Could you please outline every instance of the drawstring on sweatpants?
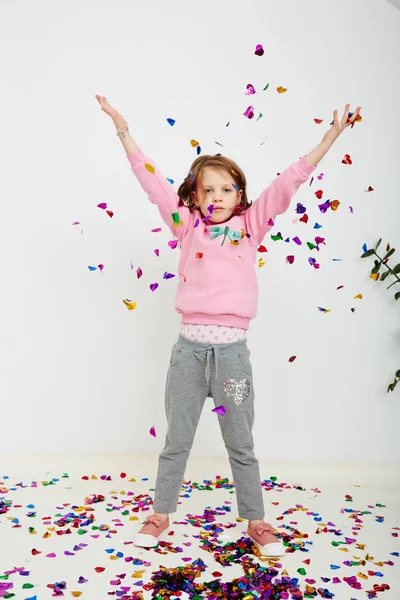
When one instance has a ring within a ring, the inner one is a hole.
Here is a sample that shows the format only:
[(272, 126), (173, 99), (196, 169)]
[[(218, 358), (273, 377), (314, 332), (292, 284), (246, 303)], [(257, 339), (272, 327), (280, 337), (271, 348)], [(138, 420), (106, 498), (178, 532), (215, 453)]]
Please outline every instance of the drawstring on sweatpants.
[(205, 372), (206, 379), (207, 383), (209, 383), (210, 375), (210, 360), (212, 355), (213, 349), (214, 351), (215, 358), (216, 372), (216, 380), (218, 376), (218, 368), (219, 352), (218, 345), (212, 345), (210, 346), (212, 347), (207, 350), (207, 362)]

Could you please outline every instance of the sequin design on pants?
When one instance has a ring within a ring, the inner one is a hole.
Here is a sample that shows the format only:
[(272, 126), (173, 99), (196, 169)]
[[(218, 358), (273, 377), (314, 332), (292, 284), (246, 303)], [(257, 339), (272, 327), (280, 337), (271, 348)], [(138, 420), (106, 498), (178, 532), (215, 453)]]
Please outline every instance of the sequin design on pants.
[(226, 397), (231, 400), (238, 406), (249, 396), (250, 392), (250, 379), (242, 379), (238, 381), (234, 379), (229, 379), (224, 382), (223, 386)]

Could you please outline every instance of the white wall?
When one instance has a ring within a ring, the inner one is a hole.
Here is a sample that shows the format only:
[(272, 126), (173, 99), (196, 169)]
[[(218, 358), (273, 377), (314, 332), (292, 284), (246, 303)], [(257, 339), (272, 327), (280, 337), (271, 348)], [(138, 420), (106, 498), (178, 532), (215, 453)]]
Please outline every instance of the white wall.
[[(235, 159), (247, 175), (253, 201), (281, 170), (316, 146), (329, 126), (335, 107), (341, 116), (346, 103), (362, 107), (363, 122), (345, 131), (316, 169), (325, 179), (301, 187), (288, 212), (280, 217), (271, 233), (302, 237), (303, 247), (265, 239), (267, 264), (259, 270), (259, 314), (249, 330), (257, 398), (256, 448), (260, 459), (399, 463), (400, 385), (392, 395), (385, 391), (400, 363), (399, 303), (393, 300), (394, 289), (369, 279), (372, 259), (359, 259), (364, 241), (371, 247), (380, 236), (394, 247), (400, 244), (398, 174), (400, 150), (398, 110), (400, 13), (384, 0), (323, 3), (317, 0), (188, 2), (66, 1), (0, 3), (1, 118), (0, 311), (0, 452), (160, 452), (165, 438), (164, 385), (171, 346), (178, 336), (179, 318), (173, 308), (177, 279), (162, 280), (164, 271), (177, 272), (179, 254), (166, 246), (172, 235), (137, 183), (111, 120), (101, 111), (94, 94), (104, 95), (128, 120), (133, 138), (177, 189), (196, 155), (189, 142), (197, 138), (204, 154), (221, 152)], [(192, 455), (226, 455), (211, 400), (207, 401), (196, 436)], [(322, 187), (325, 199), (341, 199), (340, 210), (321, 215), (313, 192)], [(309, 224), (292, 223), (297, 200), (308, 206)], [(310, 253), (305, 244), (317, 233), (327, 238), (319, 253)], [(250, 103), (263, 118), (249, 120), (242, 114)], [(137, 310), (129, 312), (121, 301), (125, 297), (137, 301)], [(115, 214), (112, 220), (96, 206), (104, 201)], [(315, 270), (306, 262), (310, 255), (319, 258), (321, 269)], [(88, 271), (88, 265), (105, 264), (104, 273)], [(255, 44), (264, 44), (264, 57), (254, 56)], [(245, 96), (247, 83), (255, 85), (256, 96)], [(294, 251), (295, 265), (286, 265), (284, 256)], [(137, 282), (131, 261), (145, 273)], [(352, 156), (353, 166), (341, 164), (345, 152)], [(161, 284), (155, 293), (148, 289), (154, 280)], [(155, 422), (157, 440), (147, 433)], [(286, 94), (277, 94), (277, 86), (289, 88)], [(318, 305), (332, 310), (327, 315), (318, 311)], [(166, 121), (168, 116), (177, 120), (173, 128)], [(313, 227), (316, 220), (324, 226), (316, 232)], [(162, 226), (162, 233), (151, 233), (152, 228)]]

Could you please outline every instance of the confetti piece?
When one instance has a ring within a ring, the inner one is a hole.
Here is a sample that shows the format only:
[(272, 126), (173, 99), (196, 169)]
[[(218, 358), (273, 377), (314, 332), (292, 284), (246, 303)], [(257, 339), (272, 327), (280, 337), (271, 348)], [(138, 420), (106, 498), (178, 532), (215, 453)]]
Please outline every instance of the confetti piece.
[(175, 120), (171, 118), (168, 118), (166, 119), (170, 126), (173, 126), (174, 125), (176, 121)]
[(298, 357), (294, 356), (292, 356), (289, 358), (289, 362), (294, 362), (294, 360)]
[(262, 46), (263, 45), (258, 44), (257, 46), (256, 44), (255, 54), (258, 56), (262, 56), (264, 54), (264, 50)]
[(294, 255), (288, 255), (286, 258), (286, 262), (290, 264), (293, 264), (295, 259)]
[(349, 154), (345, 154), (344, 157), (341, 162), (344, 164), (351, 165), (352, 163), (352, 161)]
[(114, 214), (111, 210), (106, 210), (107, 215), (111, 218), (115, 215)]
[(356, 299), (362, 299), (363, 297), (361, 293), (357, 295), (353, 298)]
[(149, 432), (151, 436), (156, 437), (156, 431), (154, 426), (151, 427)]
[(334, 200), (330, 202), (330, 206), (333, 211), (336, 211), (340, 204), (340, 201), (338, 200)]
[(318, 307), (318, 309), (320, 312), (327, 313), (331, 311), (331, 309), (327, 309), (320, 307)]
[(287, 88), (285, 88), (281, 86), (280, 85), (277, 89), (278, 94), (279, 93), (283, 93), (287, 92)]
[(171, 273), (165, 272), (163, 276), (163, 279), (169, 279), (175, 277), (175, 275)]
[(159, 286), (159, 284), (157, 283), (152, 283), (151, 285), (150, 283), (150, 287), (149, 285), (151, 291), (154, 292)]
[(222, 405), (217, 407), (213, 409), (212, 408), (212, 412), (214, 412), (218, 414), (223, 415), (226, 413), (226, 410), (224, 406)]
[(155, 228), (150, 231), (152, 232), (161, 232), (162, 230), (162, 229), (160, 226), (159, 228)]
[(261, 258), (260, 257), (258, 264), (259, 268), (260, 268), (266, 264), (266, 262)]
[(159, 256), (159, 249), (155, 249), (154, 252), (155, 253), (158, 258)]
[(196, 254), (196, 258), (199, 259), (203, 258), (203, 253), (201, 252), (197, 252)]
[(299, 240), (298, 236), (295, 237), (291, 239), (298, 245), (302, 245), (302, 243), (300, 239)]
[(107, 208), (107, 203), (101, 203), (96, 206), (104, 210)]
[(304, 214), (306, 212), (306, 208), (300, 203), (297, 203), (296, 212), (298, 214)]
[(243, 114), (245, 116), (249, 118), (250, 119), (254, 118), (254, 107), (250, 106), (249, 106)]
[(305, 214), (298, 220), (301, 222), (307, 223), (309, 218), (308, 219), (308, 215), (306, 214)]
[(258, 248), (258, 252), (262, 253), (267, 252), (268, 252), (267, 248), (263, 245), (260, 245)]
[(255, 89), (252, 84), (247, 84), (246, 89), (249, 91), (245, 92), (245, 95), (252, 95), (256, 93)]
[(134, 310), (136, 307), (136, 303), (132, 301), (127, 299), (122, 299), (123, 302), (127, 307), (129, 311), (132, 310)]
[(143, 273), (141, 268), (139, 267), (137, 270), (137, 279), (141, 279), (139, 278), (141, 277)]
[(168, 246), (172, 249), (176, 249), (177, 245), (178, 247), (179, 241), (177, 240), (171, 240), (168, 242)]
[(178, 212), (174, 212), (176, 213), (172, 213), (172, 215), (171, 215), (173, 220), (174, 226), (178, 226), (184, 223), (180, 220), (180, 216)]
[(155, 173), (155, 169), (151, 164), (147, 163), (144, 164), (144, 165), (147, 170), (151, 173), (153, 174)]

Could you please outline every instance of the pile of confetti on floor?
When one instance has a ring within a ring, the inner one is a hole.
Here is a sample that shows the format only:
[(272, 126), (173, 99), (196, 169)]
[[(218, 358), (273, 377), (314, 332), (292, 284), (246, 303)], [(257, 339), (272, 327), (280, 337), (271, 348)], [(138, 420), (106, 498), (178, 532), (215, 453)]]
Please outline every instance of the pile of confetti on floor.
[[(107, 595), (127, 600), (191, 598), (195, 600), (221, 598), (235, 600), (269, 599), (344, 598), (351, 600), (354, 593), (363, 592), (354, 598), (378, 598), (382, 592), (390, 590), (390, 585), (384, 582), (384, 572), (389, 568), (399, 568), (399, 553), (391, 546), (398, 541), (398, 527), (391, 527), (387, 556), (376, 558), (366, 551), (366, 542), (358, 543), (366, 519), (379, 524), (384, 522), (384, 505), (380, 503), (358, 508), (351, 507), (353, 496), (346, 494), (339, 514), (346, 519), (351, 519), (351, 537), (345, 535), (336, 524), (300, 503), (285, 509), (276, 518), (276, 532), (285, 545), (287, 555), (278, 561), (266, 558), (238, 528), (243, 521), (240, 517), (228, 522), (234, 500), (234, 484), (226, 478), (183, 483), (180, 497), (181, 507), (189, 506), (194, 494), (203, 494), (208, 505), (201, 514), (185, 513), (185, 519), (171, 521), (171, 530), (154, 549), (141, 549), (133, 545), (134, 532), (152, 506), (152, 488), (146, 488), (147, 477), (138, 482), (133, 478), (126, 481), (126, 489), (119, 492), (109, 489), (126, 476), (125, 472), (115, 479), (109, 475), (84, 477), (74, 486), (66, 472), (62, 477), (40, 482), (9, 484), (7, 476), (0, 477), (0, 536), (4, 541), (7, 528), (25, 531), (31, 538), (29, 566), (3, 565), (7, 553), (0, 554), (3, 562), (0, 566), (0, 598), (9, 599), (37, 600), (51, 596), (94, 597), (87, 585), (95, 577), (108, 571), (107, 561), (118, 561), (125, 564), (108, 582)], [(35, 561), (57, 560), (58, 555), (51, 541), (63, 535), (65, 556), (75, 558), (86, 552), (102, 557), (95, 545), (98, 539), (109, 539), (114, 541), (109, 548), (100, 551), (106, 555), (92, 572), (81, 575), (73, 581), (46, 581), (36, 586)], [(306, 574), (311, 561), (314, 543), (322, 538), (337, 551), (338, 562), (329, 566), (331, 572), (347, 573), (340, 576), (320, 576), (320, 582)], [(35, 505), (35, 494), (40, 490), (42, 499), (48, 489), (68, 480), (69, 488), (60, 489), (59, 501), (53, 514), (39, 515)], [(286, 491), (300, 495), (311, 492), (298, 485), (290, 485), (271, 477), (261, 483), (275, 506), (279, 505)], [(80, 506), (66, 501), (67, 490), (85, 490)], [(284, 560), (295, 552), (301, 556), (295, 573), (289, 574)], [(219, 489), (231, 496), (214, 509), (208, 503)], [(30, 504), (19, 504), (17, 495), (29, 488)], [(300, 530), (295, 514), (307, 517), (307, 532)], [(104, 486), (104, 493), (89, 493), (94, 483)], [(127, 538), (121, 543), (130, 548), (131, 556), (118, 549), (123, 535)], [(235, 565), (242, 570), (241, 576), (233, 578), (229, 570)], [(177, 566), (166, 568), (167, 556), (179, 561)], [(315, 498), (322, 493), (318, 488), (311, 488)], [(341, 552), (352, 556), (346, 560), (339, 559)], [(183, 543), (175, 543), (180, 534)], [(21, 546), (21, 559), (26, 559)], [(129, 527), (129, 536), (122, 529)], [(137, 558), (141, 553), (148, 560)]]

